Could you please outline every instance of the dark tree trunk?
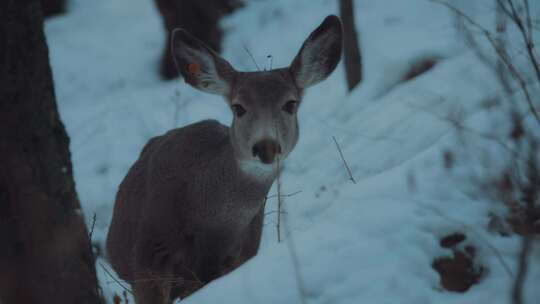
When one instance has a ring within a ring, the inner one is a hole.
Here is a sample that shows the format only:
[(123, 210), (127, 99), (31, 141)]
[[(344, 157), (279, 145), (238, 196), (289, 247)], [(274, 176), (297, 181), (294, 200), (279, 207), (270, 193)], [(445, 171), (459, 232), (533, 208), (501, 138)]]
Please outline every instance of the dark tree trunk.
[(355, 26), (354, 11), (353, 0), (340, 0), (339, 3), (340, 13), (343, 24), (344, 38), (344, 61), (347, 81), (349, 92), (362, 80), (362, 59), (359, 47), (358, 37)]
[(161, 61), (160, 73), (163, 79), (171, 79), (179, 76), (175, 66), (171, 52), (170, 37), (171, 31), (176, 28), (183, 28), (200, 40), (204, 42), (216, 52), (220, 52), (223, 33), (219, 26), (219, 22), (222, 17), (231, 13), (240, 6), (242, 2), (238, 0), (155, 0), (158, 8), (162, 16), (165, 27), (168, 34), (167, 39)]
[(65, 13), (66, 9), (66, 0), (41, 0), (44, 17), (47, 17), (61, 14)]
[(74, 185), (69, 149), (69, 141), (57, 110), (47, 47), (43, 31), (43, 16), (39, 0), (1, 0), (0, 6), (0, 113), (0, 303), (100, 303), (93, 256), (91, 252), (89, 240)]

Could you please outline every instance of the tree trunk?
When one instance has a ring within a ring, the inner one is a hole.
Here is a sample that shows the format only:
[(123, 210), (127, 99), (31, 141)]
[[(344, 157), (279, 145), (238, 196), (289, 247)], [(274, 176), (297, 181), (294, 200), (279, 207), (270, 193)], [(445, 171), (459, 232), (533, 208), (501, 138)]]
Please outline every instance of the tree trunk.
[(43, 31), (43, 14), (39, 0), (1, 0), (0, 6), (0, 122), (0, 303), (100, 303), (93, 257), (87, 232), (74, 186), (69, 149), (69, 141), (57, 110), (47, 47)]
[(66, 0), (41, 0), (43, 13), (45, 18), (48, 17), (57, 15), (65, 13), (66, 9)]
[(352, 0), (340, 0), (339, 5), (340, 13), (343, 25), (344, 37), (344, 61), (347, 81), (349, 92), (362, 80), (362, 59), (359, 47), (358, 37), (355, 26), (354, 13), (354, 6)]

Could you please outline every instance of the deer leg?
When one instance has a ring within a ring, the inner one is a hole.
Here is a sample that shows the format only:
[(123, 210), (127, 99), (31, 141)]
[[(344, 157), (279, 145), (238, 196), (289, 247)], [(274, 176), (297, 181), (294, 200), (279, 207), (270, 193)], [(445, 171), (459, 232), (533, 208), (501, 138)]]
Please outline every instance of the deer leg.
[(137, 244), (137, 249), (135, 259), (135, 269), (132, 285), (136, 302), (138, 304), (148, 304), (152, 303), (161, 304), (167, 304), (170, 300), (171, 287), (174, 281), (174, 260), (176, 255), (166, 246), (166, 242), (157, 238), (152, 239), (147, 239)]
[(150, 280), (140, 280), (142, 281), (136, 282), (132, 285), (135, 301), (136, 304), (167, 304), (172, 303), (169, 295), (170, 291), (171, 285), (170, 283), (163, 280), (158, 280), (154, 281)]
[(199, 242), (199, 253), (197, 267), (199, 279), (205, 284), (221, 276), (230, 263), (232, 257), (238, 256), (239, 250), (234, 250), (239, 246), (236, 246), (237, 242), (231, 235), (221, 232), (215, 232), (214, 232), (206, 236), (207, 237)]

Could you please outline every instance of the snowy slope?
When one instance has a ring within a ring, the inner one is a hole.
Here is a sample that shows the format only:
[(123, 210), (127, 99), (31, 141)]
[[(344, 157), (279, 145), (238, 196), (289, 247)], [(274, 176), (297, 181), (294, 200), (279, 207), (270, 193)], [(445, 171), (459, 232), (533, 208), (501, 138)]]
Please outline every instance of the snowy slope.
[[(342, 66), (326, 81), (307, 92), (300, 113), (301, 139), (287, 162), (282, 179), (283, 193), (300, 192), (284, 199), (286, 211), (286, 241), (277, 244), (275, 222), (276, 199), (269, 200), (262, 246), (258, 255), (238, 270), (212, 283), (185, 301), (189, 303), (300, 303), (301, 293), (308, 303), (508, 303), (511, 283), (493, 247), (515, 273), (519, 240), (515, 237), (502, 237), (486, 232), (488, 214), (494, 205), (481, 199), (474, 199), (464, 191), (463, 179), (453, 177), (442, 168), (442, 152), (449, 147), (455, 148), (460, 142), (445, 118), (448, 113), (460, 113), (468, 122), (484, 121), (480, 104), (493, 97), (495, 82), (491, 74), (458, 40), (453, 19), (445, 8), (427, 1), (357, 0), (356, 15), (365, 64), (365, 82), (347, 96)], [(217, 97), (200, 93), (177, 81), (161, 82), (157, 76), (157, 64), (164, 39), (158, 14), (150, 0), (73, 1), (69, 15), (47, 21), (46, 27), (60, 111), (72, 141), (71, 147), (78, 192), (89, 223), (94, 213), (98, 216), (93, 238), (103, 245), (111, 215), (116, 188), (148, 139), (169, 129), (207, 118), (215, 118), (227, 124), (232, 118), (225, 104)], [(334, 0), (277, 0), (273, 1), (251, 1), (246, 8), (223, 22), (227, 32), (223, 56), (240, 70), (254, 70), (254, 65), (243, 46), (251, 51), (260, 66), (269, 67), (267, 55), (271, 54), (273, 68), (288, 65), (309, 33), (327, 15), (338, 11)], [(489, 271), (482, 281), (463, 294), (441, 291), (438, 274), (431, 267), (432, 259), (451, 253), (439, 246), (439, 238), (455, 231), (463, 231), (478, 250), (478, 259)], [(408, 82), (398, 83), (411, 63), (426, 56), (442, 59), (432, 70)], [(540, 297), (540, 291), (531, 286), (540, 279), (540, 269), (537, 262), (529, 274), (526, 295), (529, 304)], [(107, 299), (122, 290), (98, 265), (98, 274)], [(351, 183), (331, 136), (338, 141), (357, 183)], [(291, 247), (298, 261), (298, 272), (294, 271)], [(538, 262), (540, 253), (532, 256)]]

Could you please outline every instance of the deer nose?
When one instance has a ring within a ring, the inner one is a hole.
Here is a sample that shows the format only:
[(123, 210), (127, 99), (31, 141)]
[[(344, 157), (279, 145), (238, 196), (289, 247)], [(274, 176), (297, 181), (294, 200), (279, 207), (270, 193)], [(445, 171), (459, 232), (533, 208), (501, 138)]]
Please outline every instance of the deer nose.
[(257, 143), (253, 146), (252, 151), (254, 157), (259, 157), (262, 163), (269, 164), (274, 163), (275, 155), (281, 153), (281, 146), (277, 142), (273, 140), (266, 139)]

